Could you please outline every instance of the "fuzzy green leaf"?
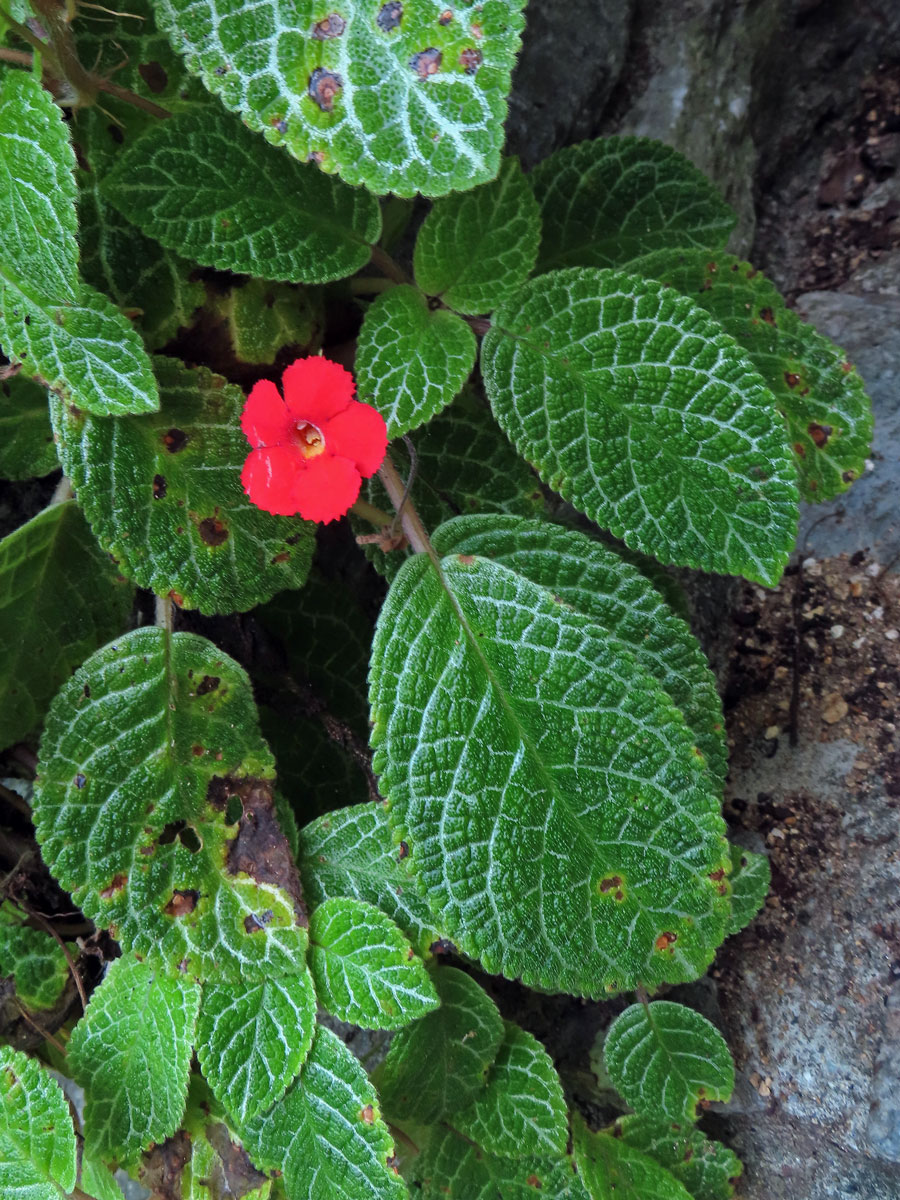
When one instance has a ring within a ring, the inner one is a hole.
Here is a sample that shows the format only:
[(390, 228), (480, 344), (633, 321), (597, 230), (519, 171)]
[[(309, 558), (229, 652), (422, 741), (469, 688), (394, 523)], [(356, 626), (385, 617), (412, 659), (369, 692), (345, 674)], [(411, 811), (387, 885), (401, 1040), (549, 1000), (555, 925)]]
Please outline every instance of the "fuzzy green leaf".
[(5, 1197), (20, 1197), (24, 1200), (59, 1200), (74, 1188), (76, 1180), (76, 1141), (68, 1104), (59, 1084), (32, 1059), (8, 1046), (0, 1046), (0, 1189)]
[(16, 997), (32, 1012), (52, 1009), (60, 999), (69, 977), (68, 963), (60, 945), (49, 933), (23, 924), (24, 917), (7, 901), (0, 905), (0, 977), (14, 977)]
[(429, 420), (448, 405), (463, 387), (475, 363), (478, 346), (472, 329), (457, 315), (442, 309), (432, 310), (423, 294), (412, 286), (403, 285), (391, 289), (376, 300), (369, 308), (360, 331), (355, 369), (359, 396), (378, 409), (386, 421), (389, 438), (399, 437)]
[(387, 1056), (375, 1075), (383, 1106), (389, 1117), (413, 1119), (424, 1124), (434, 1123), (446, 1115), (454, 1115), (484, 1088), (488, 1070), (496, 1058), (504, 1037), (504, 1025), (496, 1006), (474, 979), (455, 968), (444, 967), (431, 972), (441, 1006), (416, 1023), (401, 1030), (393, 1040)]
[(81, 1177), (79, 1186), (83, 1192), (94, 1200), (123, 1200), (123, 1193), (108, 1167), (83, 1151), (81, 1163)]
[(241, 667), (205, 639), (185, 632), (170, 636), (159, 628), (142, 628), (97, 652), (59, 691), (48, 714), (40, 751), (33, 817), (45, 861), (85, 914), (105, 928), (112, 926), (121, 945), (196, 978), (244, 983), (303, 972), (307, 943), (305, 908), (289, 849), (276, 822), (272, 794), (273, 759), (260, 736), (250, 683)]
[(528, 1156), (515, 1159), (491, 1156), (451, 1130), (436, 1134), (416, 1165), (416, 1175), (422, 1189), (414, 1194), (424, 1200), (524, 1200), (591, 1200), (570, 1158), (539, 1158)]
[(731, 878), (732, 892), (732, 917), (728, 932), (729, 937), (745, 928), (762, 908), (771, 885), (771, 869), (767, 856), (733, 844), (730, 847), (732, 870)]
[(440, 937), (427, 902), (418, 894), (415, 883), (404, 867), (405, 847), (393, 845), (385, 805), (373, 802), (340, 809), (322, 816), (301, 830), (298, 862), (305, 893), (311, 905), (321, 905), (331, 897), (351, 897), (368, 902), (382, 911), (400, 928), (421, 955)]
[(798, 516), (795, 471), (771, 392), (730, 338), (693, 302), (651, 280), (615, 272), (576, 269), (556, 272), (527, 284), (515, 301), (498, 311), (482, 346), (482, 370), (494, 413), (508, 436), (546, 482), (589, 517), (634, 548), (666, 562), (737, 575), (768, 584), (776, 583), (794, 545)]
[(254, 1119), (240, 1130), (243, 1142), (258, 1167), (282, 1170), (287, 1200), (404, 1200), (408, 1191), (387, 1163), (394, 1152), (390, 1134), (380, 1117), (375, 1089), (348, 1048), (330, 1031), (320, 1026), (298, 1080), (291, 1086), (284, 1098), (272, 1111)]
[(609, 1029), (604, 1046), (604, 1062), (612, 1083), (635, 1111), (646, 1116), (665, 1118), (678, 1125), (696, 1120), (698, 1103), (729, 1099), (734, 1086), (734, 1067), (730, 1052), (722, 1036), (710, 1022), (692, 1009), (669, 1001), (654, 1001), (648, 1005), (634, 1004), (620, 1014)]
[(520, 1158), (531, 1156), (564, 1156), (568, 1134), (567, 1109), (560, 1081), (550, 1056), (534, 1036), (510, 1022), (504, 1021), (504, 1040), (488, 1074), (485, 1088), (476, 1095), (469, 1106), (451, 1114), (450, 1120), (455, 1129), (489, 1153), (503, 1157)]
[(707, 178), (680, 153), (661, 143), (647, 138), (609, 137), (566, 147), (547, 157), (529, 176), (541, 212), (543, 230), (537, 269), (543, 271), (571, 266), (618, 267), (643, 254), (674, 245), (722, 250), (735, 224), (736, 216)]
[(84, 1016), (72, 1032), (67, 1056), (76, 1081), (85, 1089), (85, 1143), (88, 1153), (110, 1163), (130, 1163), (142, 1149), (175, 1133), (184, 1108), (201, 989), (189, 979), (157, 969), (129, 955), (111, 963), (102, 985), (93, 993)]
[(538, 205), (515, 157), (503, 160), (498, 178), (476, 189), (437, 200), (418, 233), (414, 254), (414, 270), (417, 283), (428, 295), (439, 296), (451, 308), (461, 313), (474, 314), (491, 312), (525, 282), (535, 265), (540, 237), (541, 221)]
[(319, 293), (303, 288), (269, 283), (260, 279), (251, 279), (229, 291), (218, 310), (226, 319), (234, 352), (239, 362), (272, 365), (278, 356), (289, 360), (315, 353), (319, 348), (325, 321)]
[(53, 504), (0, 542), (0, 706), (0, 745), (7, 746), (25, 737), (40, 721), (54, 693), (91, 652), (127, 626), (134, 588), (120, 577), (107, 557), (100, 552), (76, 503)]
[(733, 1152), (721, 1143), (711, 1140), (693, 1126), (673, 1127), (671, 1121), (635, 1115), (618, 1119), (612, 1134), (652, 1158), (683, 1184), (693, 1200), (730, 1200), (734, 1193), (734, 1183), (742, 1172), (742, 1164)]
[(333, 1016), (365, 1028), (386, 1029), (398, 1028), (422, 1017), (438, 1005), (438, 996), (424, 965), (394, 922), (372, 905), (357, 899), (337, 897), (318, 905), (311, 913), (309, 962), (319, 1002)]
[(441, 559), (441, 579), (424, 554), (406, 563), (391, 587), (376, 629), (370, 675), (374, 761), (395, 831), (406, 841), (411, 865), (448, 937), (488, 969), (542, 988), (589, 995), (698, 977), (723, 938), (730, 905), (710, 876), (728, 864), (718, 793), (691, 735), (669, 698), (628, 652), (563, 599), (501, 563), (458, 553)]
[(637, 660), (638, 664), (660, 684), (684, 716), (714, 777), (724, 783), (727, 764), (727, 746), (721, 702), (705, 656), (685, 621), (676, 616), (646, 577), (614, 550), (579, 533), (541, 522), (494, 515), (459, 517), (443, 525), (434, 535), (434, 544), (440, 555), (471, 554), (500, 562), (526, 577), (593, 621)]
[(773, 393), (777, 409), (784, 416), (798, 474), (802, 498), (808, 501), (827, 501), (847, 490), (853, 480), (863, 473), (873, 434), (872, 408), (861, 377), (840, 349), (791, 311), (773, 284), (751, 265), (727, 254), (711, 257), (707, 251), (668, 251), (652, 254), (633, 263), (628, 269), (647, 275), (687, 295), (712, 315), (738, 343)]
[(211, 982), (204, 986), (197, 1033), (197, 1051), (203, 1073), (216, 1097), (238, 1124), (244, 1123), (280, 1099), (299, 1070), (311, 1046), (315, 1028), (316, 998), (309, 972), (304, 971), (294, 975), (236, 984)]
[(0, 479), (21, 480), (45, 475), (57, 468), (59, 464), (49, 420), (47, 389), (19, 374), (0, 382)]
[(129, 578), (163, 596), (174, 592), (180, 605), (210, 613), (249, 609), (285, 587), (299, 587), (305, 580), (312, 554), (314, 526), (293, 517), (275, 517), (253, 506), (243, 491), (239, 473), (250, 448), (238, 425), (244, 397), (240, 389), (203, 369), (189, 370), (173, 359), (155, 359), (164, 405), (158, 414), (107, 421), (74, 412), (55, 399), (50, 408), (61, 459), (97, 538)]
[(591, 1133), (579, 1119), (574, 1125), (574, 1150), (576, 1163), (592, 1200), (693, 1200), (681, 1182), (654, 1159), (621, 1139), (603, 1132)]
[(351, 275), (367, 262), (381, 229), (380, 208), (366, 191), (352, 189), (276, 151), (219, 108), (205, 106), (196, 111), (188, 110), (151, 127), (121, 156), (101, 187), (102, 193), (143, 232), (180, 254), (203, 265), (282, 281), (320, 283)]
[(13, 283), (33, 305), (58, 305), (75, 301), (78, 292), (75, 158), (62, 112), (34, 73), (7, 69), (0, 79), (0, 282)]
[(270, 0), (259, 10), (236, 9), (220, 0), (158, 0), (157, 19), (185, 55), (189, 69), (253, 130), (264, 132), (268, 142), (285, 145), (301, 163), (313, 158), (324, 169), (378, 193), (439, 195), (487, 181), (497, 175), (511, 71), (519, 48), (524, 0), (464, 0), (454, 5), (446, 22), (441, 5), (350, 0), (340, 6), (340, 14), (325, 4), (298, 10), (282, 0)]

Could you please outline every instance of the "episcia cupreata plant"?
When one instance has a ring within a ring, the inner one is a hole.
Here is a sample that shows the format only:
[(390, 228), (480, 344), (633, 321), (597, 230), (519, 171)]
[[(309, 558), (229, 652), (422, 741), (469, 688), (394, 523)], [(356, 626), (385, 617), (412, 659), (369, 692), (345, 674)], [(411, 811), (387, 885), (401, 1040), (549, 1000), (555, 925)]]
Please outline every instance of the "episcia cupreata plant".
[[(0, 542), (2, 745), (14, 749), (4, 819), (41, 846), (4, 877), (0, 924), (0, 1193), (37, 1199), (119, 1197), (118, 1167), (162, 1198), (547, 1200), (725, 1200), (741, 1163), (696, 1125), (706, 1105), (730, 1097), (735, 1071), (722, 1035), (697, 1012), (654, 994), (703, 974), (723, 940), (753, 918), (769, 886), (766, 859), (728, 844), (721, 809), (727, 747), (714, 679), (687, 624), (683, 597), (661, 563), (777, 583), (795, 541), (799, 501), (834, 498), (863, 470), (872, 420), (860, 377), (841, 352), (795, 316), (768, 279), (725, 250), (734, 216), (709, 183), (679, 153), (646, 139), (613, 137), (558, 150), (527, 175), (502, 149), (506, 97), (524, 23), (523, 0), (312, 0), (244, 5), (212, 0), (135, 0), (115, 8), (13, 0), (0, 9), (0, 343), (3, 347), (0, 472), (13, 481), (64, 470), (49, 506)], [(609, 1124), (592, 1132), (540, 1041), (503, 1015), (476, 969), (541, 990), (597, 999), (635, 995), (610, 1026), (600, 1053)], [(349, 510), (359, 544), (384, 581), (334, 537), (313, 546), (317, 528)], [(378, 1031), (363, 1066), (346, 1026)], [(85, 1105), (74, 1118), (59, 1080), (80, 1084)]]

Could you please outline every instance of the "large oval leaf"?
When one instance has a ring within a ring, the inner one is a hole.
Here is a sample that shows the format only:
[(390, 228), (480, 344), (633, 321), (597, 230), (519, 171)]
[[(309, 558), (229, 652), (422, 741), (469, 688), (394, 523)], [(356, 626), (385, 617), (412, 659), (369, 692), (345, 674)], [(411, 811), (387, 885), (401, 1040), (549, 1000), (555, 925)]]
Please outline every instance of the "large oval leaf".
[(415, 1193), (418, 1200), (514, 1200), (591, 1200), (580, 1178), (570, 1157), (500, 1157), (485, 1152), (451, 1129), (437, 1129), (415, 1168), (421, 1190)]
[(692, 1200), (684, 1185), (654, 1159), (623, 1140), (604, 1132), (591, 1133), (578, 1118), (574, 1124), (574, 1153), (576, 1162), (592, 1200)]
[(729, 862), (717, 793), (689, 730), (661, 688), (615, 640), (610, 640), (594, 622), (509, 567), (468, 554), (443, 558), (440, 577), (425, 555), (406, 563), (392, 586), (376, 629), (370, 677), (375, 765), (393, 823), (442, 927), (465, 953), (481, 959), (486, 968), (540, 987), (589, 995), (693, 978), (702, 973), (723, 937), (730, 904), (721, 883)]
[(615, 272), (573, 269), (551, 273), (526, 285), (516, 300), (498, 310), (482, 347), (482, 367), (489, 398), (501, 427), (544, 480), (589, 517), (634, 548), (666, 562), (737, 575), (774, 585), (793, 547), (798, 517), (795, 472), (782, 422), (770, 391), (732, 340), (693, 302), (651, 280)]
[(0, 1185), (5, 1196), (14, 1197), (24, 1196), (29, 1200), (57, 1200), (75, 1186), (77, 1165), (75, 1135), (67, 1101), (58, 1083), (33, 1060), (7, 1046), (0, 1046)]

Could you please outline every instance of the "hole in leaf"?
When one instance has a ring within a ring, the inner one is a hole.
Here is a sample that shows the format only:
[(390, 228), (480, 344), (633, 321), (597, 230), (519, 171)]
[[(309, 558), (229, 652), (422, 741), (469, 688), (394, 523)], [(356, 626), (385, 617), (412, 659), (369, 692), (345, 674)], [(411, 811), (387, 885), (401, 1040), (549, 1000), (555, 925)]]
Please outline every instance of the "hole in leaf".
[(241, 818), (243, 814), (243, 804), (240, 796), (233, 794), (228, 797), (226, 806), (225, 817), (226, 824), (231, 825), (236, 824)]
[(159, 837), (158, 841), (161, 846), (174, 843), (176, 839), (180, 841), (181, 845), (191, 853), (197, 853), (202, 847), (202, 842), (195, 829), (182, 820), (166, 824)]

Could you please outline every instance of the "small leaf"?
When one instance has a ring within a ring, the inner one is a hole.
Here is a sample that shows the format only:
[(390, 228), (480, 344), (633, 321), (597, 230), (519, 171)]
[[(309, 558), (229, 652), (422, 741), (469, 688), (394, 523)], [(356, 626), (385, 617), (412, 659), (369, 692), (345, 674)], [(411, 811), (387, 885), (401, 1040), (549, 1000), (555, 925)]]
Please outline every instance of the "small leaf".
[(76, 1140), (67, 1101), (58, 1083), (31, 1058), (7, 1046), (0, 1045), (0, 1189), (5, 1197), (22, 1197), (26, 1200), (60, 1200), (60, 1194), (71, 1192), (76, 1182)]
[(683, 1185), (693, 1200), (730, 1200), (734, 1193), (734, 1183), (742, 1172), (742, 1164), (735, 1154), (725, 1146), (708, 1138), (693, 1126), (673, 1127), (671, 1121), (635, 1115), (619, 1118), (612, 1131), (613, 1135), (646, 1154), (673, 1174)]
[(398, 437), (429, 420), (446, 407), (461, 390), (475, 364), (477, 345), (472, 329), (457, 315), (442, 309), (432, 310), (423, 294), (413, 287), (404, 285), (392, 288), (376, 300), (368, 310), (359, 337), (356, 365), (357, 385), (360, 397), (377, 408), (385, 419), (389, 438)]
[(505, 432), (546, 483), (588, 516), (634, 548), (666, 562), (737, 575), (768, 584), (776, 583), (793, 547), (798, 517), (794, 468), (770, 391), (731, 339), (693, 302), (650, 280), (612, 271), (576, 270), (559, 271), (526, 284), (516, 300), (497, 312), (482, 345), (482, 369), (493, 410)]
[(508, 1021), (504, 1021), (504, 1038), (496, 1058), (489, 1071), (485, 1087), (468, 1106), (451, 1114), (450, 1121), (453, 1127), (490, 1154), (514, 1158), (537, 1156), (555, 1157), (564, 1155), (568, 1136), (567, 1110), (560, 1081), (552, 1061), (543, 1046), (529, 1033)]
[(320, 1025), (299, 1078), (271, 1112), (256, 1118), (240, 1129), (242, 1140), (257, 1166), (283, 1171), (287, 1200), (401, 1200), (408, 1195), (405, 1186), (389, 1165), (394, 1150), (390, 1135), (379, 1114), (377, 1093), (354, 1056), (334, 1034)]
[(315, 353), (319, 349), (325, 321), (320, 295), (310, 289), (269, 283), (260, 279), (251, 279), (229, 291), (219, 309), (227, 321), (234, 353), (240, 362), (273, 365), (277, 356), (282, 355), (282, 361)]
[(0, 281), (16, 284), (33, 305), (58, 305), (75, 300), (78, 290), (75, 160), (63, 114), (35, 73), (6, 69), (0, 81)]
[(417, 284), (429, 295), (440, 296), (445, 304), (460, 313), (475, 314), (490, 312), (526, 281), (535, 264), (540, 238), (541, 221), (538, 205), (515, 157), (504, 159), (498, 177), (476, 189), (457, 193), (436, 201), (418, 233), (414, 254), (414, 268)]
[(484, 1152), (452, 1130), (438, 1131), (416, 1165), (416, 1174), (421, 1190), (414, 1193), (423, 1200), (560, 1200), (591, 1200), (570, 1157), (537, 1158), (529, 1156), (513, 1159), (493, 1156)]
[(399, 1028), (423, 1016), (438, 1005), (438, 996), (423, 964), (394, 922), (373, 906), (361, 900), (335, 897), (314, 908), (310, 918), (310, 943), (309, 962), (319, 1001), (330, 1015), (366, 1028), (381, 1029)]
[(589, 1132), (580, 1119), (574, 1123), (574, 1150), (576, 1162), (592, 1200), (693, 1200), (681, 1182), (651, 1157), (621, 1139), (602, 1132), (594, 1133)]
[(585, 142), (559, 150), (544, 160), (529, 176), (541, 212), (543, 231), (538, 263), (539, 272), (569, 266), (618, 267), (645, 253), (674, 245), (722, 250), (736, 222), (735, 215), (706, 177), (679, 152), (649, 138), (611, 137)]
[(710, 256), (708, 252), (669, 250), (647, 256), (630, 265), (629, 270), (653, 277), (687, 295), (709, 312), (739, 344), (773, 393), (777, 409), (786, 419), (788, 440), (792, 447), (803, 500), (826, 501), (846, 491), (853, 480), (863, 474), (874, 431), (871, 405), (861, 377), (840, 349), (788, 309), (777, 289), (759, 270), (731, 255)]
[(81, 1163), (81, 1175), (79, 1186), (83, 1192), (94, 1200), (123, 1200), (123, 1193), (108, 1167), (83, 1151)]
[(396, 923), (421, 955), (440, 937), (427, 902), (419, 895), (413, 880), (404, 868), (402, 861), (409, 851), (393, 843), (384, 803), (373, 802), (336, 810), (319, 818), (301, 830), (298, 862), (305, 892), (311, 905), (321, 905), (331, 897), (352, 897), (373, 904)]
[(769, 861), (766, 855), (754, 852), (733, 844), (730, 847), (732, 870), (731, 876), (732, 898), (732, 917), (727, 936), (738, 933), (750, 923), (763, 907), (771, 882), (771, 871)]
[(59, 467), (48, 411), (47, 389), (19, 374), (0, 382), (0, 479), (22, 480), (45, 475)]
[(169, 636), (160, 628), (141, 628), (94, 654), (57, 694), (47, 718), (40, 751), (33, 815), (45, 862), (89, 918), (113, 930), (121, 945), (191, 977), (241, 984), (305, 971), (306, 914), (299, 882), (288, 847), (276, 822), (272, 792), (273, 760), (259, 733), (250, 682), (242, 669), (207, 640), (187, 632)]
[(664, 1118), (678, 1125), (695, 1121), (699, 1104), (729, 1099), (734, 1086), (734, 1067), (730, 1052), (722, 1036), (710, 1022), (692, 1009), (669, 1001), (654, 1001), (648, 1005), (634, 1004), (623, 1012), (610, 1027), (604, 1046), (604, 1061), (611, 1081), (632, 1108), (641, 1115)]
[(280, 1099), (299, 1069), (311, 1046), (315, 1027), (316, 998), (309, 972), (238, 984), (210, 982), (204, 986), (197, 1033), (197, 1051), (202, 1071), (216, 1097), (238, 1124), (244, 1123)]
[(0, 683), (0, 745), (6, 747), (25, 737), (40, 721), (55, 691), (92, 651), (126, 627), (133, 599), (133, 587), (120, 577), (107, 557), (100, 552), (75, 501), (48, 507), (0, 543)]
[(190, 1143), (190, 1159), (185, 1165), (180, 1196), (185, 1200), (222, 1200), (233, 1197), (243, 1200), (267, 1200), (272, 1193), (273, 1181), (254, 1169), (245, 1150), (229, 1136), (229, 1131), (224, 1124), (212, 1123), (207, 1120), (197, 1129), (192, 1131)]
[(305, 580), (312, 554), (314, 527), (298, 518), (274, 517), (251, 504), (241, 487), (240, 472), (250, 448), (238, 424), (245, 397), (238, 387), (203, 369), (189, 370), (174, 359), (155, 358), (164, 404), (159, 414), (109, 421), (74, 412), (55, 399), (50, 407), (62, 461), (97, 538), (131, 580), (162, 595), (172, 594), (179, 605), (211, 613), (250, 609), (284, 587), (299, 587)]
[(375, 1075), (383, 1106), (389, 1118), (411, 1118), (423, 1124), (434, 1123), (449, 1114), (453, 1115), (484, 1088), (488, 1070), (496, 1058), (504, 1036), (503, 1022), (495, 1004), (472, 978), (455, 968), (443, 967), (433, 972), (432, 976), (440, 1001), (440, 1007), (413, 1025), (403, 1029), (394, 1037), (387, 1055)]
[(61, 946), (49, 933), (28, 926), (8, 901), (0, 905), (0, 978), (14, 977), (15, 997), (32, 1012), (52, 1009), (60, 1001), (69, 977), (69, 967)]
[(272, 7), (263, 22), (252, 11), (234, 9), (220, 0), (205, 0), (199, 16), (191, 0), (159, 0), (156, 16), (187, 60), (188, 68), (252, 129), (264, 132), (267, 141), (285, 145), (301, 163), (313, 159), (325, 170), (379, 193), (439, 195), (493, 179), (498, 170), (511, 71), (519, 48), (524, 0), (465, 0), (453, 6), (448, 22), (442, 6), (368, 0), (345, 0), (338, 13), (323, 5), (300, 19), (291, 8)]
[(88, 1153), (109, 1162), (128, 1163), (152, 1143), (162, 1141), (177, 1130), (184, 1108), (201, 989), (185, 976), (172, 975), (130, 956), (112, 961), (102, 985), (93, 994), (83, 1017), (73, 1030), (67, 1055), (77, 1082), (85, 1089), (85, 1143)]
[(214, 107), (203, 107), (198, 111), (188, 110), (150, 127), (119, 159), (103, 183), (102, 192), (138, 229), (185, 257), (211, 267), (254, 275), (277, 281), (320, 283), (349, 276), (366, 264), (381, 230), (380, 208), (373, 197), (327, 177), (310, 165), (301, 165), (249, 132), (239, 121)]

